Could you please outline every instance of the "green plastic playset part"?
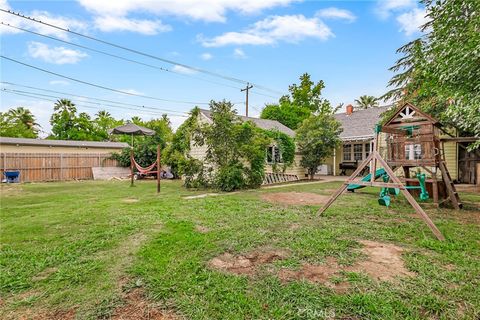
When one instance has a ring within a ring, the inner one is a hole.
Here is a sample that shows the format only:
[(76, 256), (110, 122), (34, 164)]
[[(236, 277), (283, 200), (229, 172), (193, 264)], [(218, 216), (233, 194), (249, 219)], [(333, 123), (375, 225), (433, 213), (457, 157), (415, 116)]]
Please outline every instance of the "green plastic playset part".
[[(419, 197), (421, 201), (425, 201), (429, 199), (429, 195), (426, 186), (425, 182), (426, 178), (426, 175), (422, 173), (417, 173), (416, 176), (419, 182), (419, 186), (405, 186), (405, 188), (409, 190), (413, 189), (417, 189), (421, 190)], [(381, 190), (378, 201), (379, 204), (384, 206), (389, 207), (391, 200), (390, 194), (396, 196), (401, 192), (398, 188), (391, 188), (383, 187)], [(382, 178), (385, 183), (388, 183), (390, 178), (387, 174), (382, 174)]]

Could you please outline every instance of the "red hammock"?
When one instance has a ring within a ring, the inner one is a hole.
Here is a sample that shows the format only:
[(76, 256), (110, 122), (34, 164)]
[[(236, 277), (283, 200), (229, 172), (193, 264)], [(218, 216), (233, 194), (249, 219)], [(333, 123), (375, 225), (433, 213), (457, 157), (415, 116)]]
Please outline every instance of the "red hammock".
[(140, 172), (142, 174), (154, 173), (158, 171), (152, 171), (153, 168), (157, 165), (157, 161), (156, 161), (151, 165), (147, 167), (142, 167), (137, 163), (133, 157), (132, 156), (132, 161), (139, 173)]

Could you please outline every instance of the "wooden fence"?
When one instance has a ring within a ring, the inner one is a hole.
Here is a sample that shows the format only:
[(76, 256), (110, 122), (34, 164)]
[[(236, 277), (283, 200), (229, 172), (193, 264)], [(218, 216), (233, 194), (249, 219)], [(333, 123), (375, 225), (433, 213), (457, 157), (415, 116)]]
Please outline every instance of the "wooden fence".
[(92, 167), (99, 167), (118, 166), (117, 160), (109, 159), (110, 153), (90, 153), (86, 154), (80, 153), (0, 153), (0, 169), (3, 179), (3, 172), (6, 170), (20, 170), (20, 182), (47, 181), (82, 180), (89, 179), (93, 179), (92, 171)]

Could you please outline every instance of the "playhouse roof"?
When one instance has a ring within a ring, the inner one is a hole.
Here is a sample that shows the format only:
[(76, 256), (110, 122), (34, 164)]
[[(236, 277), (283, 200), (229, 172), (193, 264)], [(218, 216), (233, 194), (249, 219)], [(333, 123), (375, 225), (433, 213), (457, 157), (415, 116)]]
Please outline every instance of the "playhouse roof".
[(410, 103), (406, 102), (400, 106), (397, 110), (386, 122), (383, 126), (386, 126), (398, 123), (411, 122), (424, 122), (426, 121), (436, 125), (438, 125), (439, 121)]
[(345, 141), (373, 139), (374, 135), (374, 127), (380, 120), (382, 113), (389, 109), (391, 105), (386, 106), (377, 107), (353, 111), (351, 114), (343, 113), (338, 113), (333, 116), (342, 124), (343, 131), (340, 135), (340, 138)]
[[(238, 115), (242, 121), (252, 121), (257, 126), (262, 129), (266, 130), (270, 130), (275, 129), (290, 136), (290, 137), (294, 137), (295, 136), (295, 132), (281, 123), (275, 120), (263, 119), (251, 117), (242, 116)], [(211, 111), (203, 109), (200, 109), (200, 113), (204, 115), (207, 119), (211, 120)]]

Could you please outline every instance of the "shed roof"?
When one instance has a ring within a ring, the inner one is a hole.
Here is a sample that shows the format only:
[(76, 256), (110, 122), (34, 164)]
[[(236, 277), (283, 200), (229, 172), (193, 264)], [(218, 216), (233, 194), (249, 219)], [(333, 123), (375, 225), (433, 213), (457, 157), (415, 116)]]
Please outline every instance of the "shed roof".
[(340, 135), (341, 140), (356, 140), (369, 139), (374, 137), (374, 128), (376, 124), (380, 121), (380, 117), (382, 113), (389, 109), (392, 106), (384, 106), (359, 110), (355, 110), (352, 114), (342, 113), (335, 114), (334, 117), (342, 124), (343, 131)]
[(87, 141), (60, 140), (35, 139), (22, 138), (0, 137), (0, 144), (9, 145), (23, 145), (36, 146), (69, 147), (97, 148), (107, 148), (120, 149), (128, 147), (128, 144), (123, 142), (109, 142)]
[[(275, 120), (263, 119), (251, 117), (241, 116), (239, 116), (242, 121), (251, 121), (256, 124), (259, 128), (266, 130), (270, 130), (275, 129), (292, 137), (296, 136), (295, 135), (295, 132), (291, 129), (279, 122)], [(206, 117), (210, 120), (211, 120), (211, 111), (203, 109), (200, 109), (200, 112)]]

